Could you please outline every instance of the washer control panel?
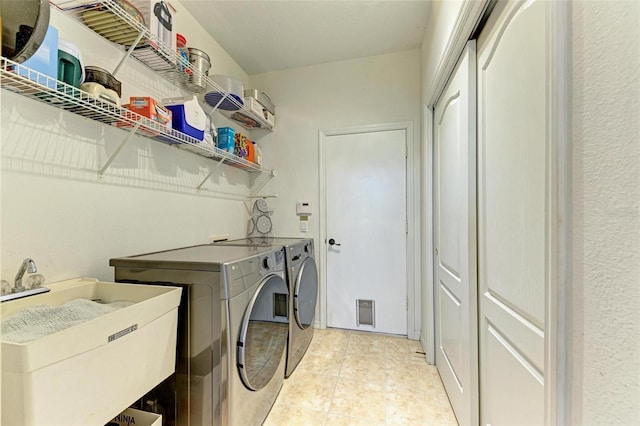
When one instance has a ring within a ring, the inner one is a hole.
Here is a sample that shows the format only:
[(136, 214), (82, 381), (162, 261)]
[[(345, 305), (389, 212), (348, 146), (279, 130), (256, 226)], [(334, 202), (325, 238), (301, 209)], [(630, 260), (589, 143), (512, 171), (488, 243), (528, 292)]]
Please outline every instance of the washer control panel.
[(262, 265), (263, 269), (268, 270), (270, 270), (273, 266), (273, 262), (271, 258), (267, 256), (263, 259), (263, 263)]
[(267, 254), (262, 257), (260, 261), (260, 274), (263, 275), (269, 272), (282, 271), (284, 266), (284, 254), (283, 250), (279, 250)]

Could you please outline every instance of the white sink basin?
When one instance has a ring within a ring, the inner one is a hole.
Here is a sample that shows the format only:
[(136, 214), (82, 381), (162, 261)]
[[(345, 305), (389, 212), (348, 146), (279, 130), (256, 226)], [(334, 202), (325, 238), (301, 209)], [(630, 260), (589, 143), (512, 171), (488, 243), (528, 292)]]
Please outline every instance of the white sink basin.
[(4, 318), (29, 306), (40, 304), (58, 306), (77, 298), (106, 301), (127, 300), (134, 304), (56, 333), (25, 343), (2, 342), (2, 425), (103, 425), (132, 403), (174, 372), (177, 329), (177, 309), (180, 302), (181, 289), (176, 287), (107, 283), (88, 278), (80, 278), (47, 285), (50, 292), (2, 303), (1, 317)]

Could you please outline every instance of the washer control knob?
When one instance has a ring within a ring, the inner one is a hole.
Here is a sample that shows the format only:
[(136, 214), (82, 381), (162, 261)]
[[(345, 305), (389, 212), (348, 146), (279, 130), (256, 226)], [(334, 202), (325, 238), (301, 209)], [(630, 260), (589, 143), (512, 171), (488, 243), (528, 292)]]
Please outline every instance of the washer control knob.
[(272, 266), (272, 261), (270, 257), (265, 257), (263, 261), (263, 267), (268, 270), (269, 269), (271, 269), (273, 265)]
[(305, 253), (309, 253), (310, 251), (310, 245), (308, 244), (307, 243), (304, 247), (304, 249)]

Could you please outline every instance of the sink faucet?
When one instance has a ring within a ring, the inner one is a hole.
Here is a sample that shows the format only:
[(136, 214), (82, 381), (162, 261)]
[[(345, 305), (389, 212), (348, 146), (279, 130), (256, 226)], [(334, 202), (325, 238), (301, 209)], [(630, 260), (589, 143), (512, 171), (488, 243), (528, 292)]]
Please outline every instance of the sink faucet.
[(12, 290), (13, 293), (24, 291), (25, 289), (22, 284), (23, 277), (26, 272), (33, 273), (37, 272), (37, 268), (35, 262), (30, 258), (26, 258), (22, 263), (17, 274), (16, 274), (14, 287)]

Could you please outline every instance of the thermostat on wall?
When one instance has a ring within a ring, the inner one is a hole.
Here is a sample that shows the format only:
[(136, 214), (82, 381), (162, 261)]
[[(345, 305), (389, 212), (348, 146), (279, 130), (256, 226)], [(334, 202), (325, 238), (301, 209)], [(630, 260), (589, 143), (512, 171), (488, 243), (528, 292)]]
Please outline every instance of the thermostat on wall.
[(312, 208), (310, 203), (308, 202), (297, 202), (296, 205), (296, 214), (299, 216), (308, 216), (312, 214)]

